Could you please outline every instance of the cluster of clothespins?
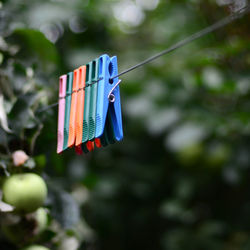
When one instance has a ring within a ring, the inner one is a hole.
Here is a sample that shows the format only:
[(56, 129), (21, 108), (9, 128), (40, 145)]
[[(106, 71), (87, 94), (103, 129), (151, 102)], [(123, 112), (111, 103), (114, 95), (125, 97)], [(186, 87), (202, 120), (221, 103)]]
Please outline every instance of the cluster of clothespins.
[(76, 152), (80, 154), (84, 152), (86, 153), (93, 150), (95, 146), (98, 147), (106, 146), (122, 139), (123, 135), (119, 85), (120, 81), (118, 77), (148, 63), (181, 47), (234, 21), (250, 11), (250, 5), (246, 5), (234, 13), (224, 18), (210, 26), (203, 29), (178, 42), (170, 47), (118, 74), (117, 57), (115, 56), (111, 58), (107, 55), (103, 55), (83, 66), (67, 74), (60, 77), (59, 86), (58, 130), (57, 153), (60, 153), (67, 148), (75, 146)]
[(115, 56), (111, 58), (107, 55), (103, 55), (98, 58), (79, 68), (67, 74), (61, 76), (59, 80), (59, 93), (58, 116), (58, 130), (57, 153), (60, 153), (66, 149), (75, 146), (75, 151), (79, 154), (86, 153), (93, 150), (95, 146), (100, 147), (120, 141), (123, 137), (122, 119), (119, 86), (120, 81), (117, 76), (118, 72), (117, 57)]

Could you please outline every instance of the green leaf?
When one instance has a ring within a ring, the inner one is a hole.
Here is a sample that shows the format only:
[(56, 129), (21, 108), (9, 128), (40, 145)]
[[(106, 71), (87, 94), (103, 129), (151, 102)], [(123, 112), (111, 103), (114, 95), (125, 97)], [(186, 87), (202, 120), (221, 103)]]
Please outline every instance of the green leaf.
[(24, 95), (23, 95), (18, 98), (11, 111), (9, 115), (10, 121), (11, 126), (15, 132), (19, 133), (23, 128), (31, 128), (35, 126), (36, 125), (33, 116), (32, 112), (30, 108), (35, 102), (37, 97), (37, 93), (28, 93)]
[(0, 124), (1, 126), (5, 131), (10, 133), (11, 131), (8, 126), (8, 122), (6, 113), (4, 107), (4, 101), (3, 96), (4, 95), (0, 94)]
[(7, 139), (7, 134), (0, 126), (0, 145), (5, 146), (3, 147), (7, 148), (8, 138)]
[(14, 207), (13, 206), (2, 201), (0, 201), (0, 211), (3, 212), (10, 212), (14, 211)]
[(53, 43), (52, 43), (45, 37), (43, 33), (37, 30), (22, 28), (24, 29), (17, 29), (13, 32), (12, 37), (16, 43), (17, 41), (21, 46), (21, 50), (19, 55), (23, 58), (32, 57), (30, 58), (38, 57), (39, 61), (43, 63), (44, 66), (50, 66), (46, 64), (50, 63), (54, 64), (58, 63), (58, 54), (56, 49)]
[(25, 167), (31, 169), (35, 168), (36, 165), (34, 159), (30, 158), (22, 165)]
[(34, 158), (36, 165), (42, 168), (45, 167), (46, 163), (46, 159), (45, 155), (39, 155), (35, 157)]
[(7, 167), (7, 165), (3, 160), (1, 161), (0, 162), (0, 167), (3, 171), (6, 176), (9, 177), (10, 176), (10, 172), (9, 174)]

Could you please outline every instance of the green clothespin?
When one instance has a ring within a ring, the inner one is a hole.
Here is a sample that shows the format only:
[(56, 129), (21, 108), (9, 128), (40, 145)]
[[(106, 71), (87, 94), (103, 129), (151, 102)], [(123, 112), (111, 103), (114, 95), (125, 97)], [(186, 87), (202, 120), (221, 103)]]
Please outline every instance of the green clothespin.
[(86, 81), (85, 94), (84, 111), (83, 126), (82, 143), (84, 143), (88, 141), (89, 139), (89, 123), (90, 105), (91, 91), (90, 87), (92, 74), (93, 62), (91, 62), (86, 65)]
[(99, 58), (98, 58), (91, 62), (92, 64), (92, 69), (91, 80), (93, 84), (89, 87), (90, 89), (90, 101), (89, 120), (89, 140), (94, 140), (95, 136), (96, 117), (97, 98), (97, 94), (98, 84), (97, 79), (98, 81), (99, 63)]
[(73, 72), (69, 72), (67, 75), (66, 91), (65, 104), (65, 111), (64, 128), (64, 141), (63, 150), (67, 149), (68, 148), (68, 144), (69, 128), (70, 113), (71, 101), (72, 88), (73, 82)]

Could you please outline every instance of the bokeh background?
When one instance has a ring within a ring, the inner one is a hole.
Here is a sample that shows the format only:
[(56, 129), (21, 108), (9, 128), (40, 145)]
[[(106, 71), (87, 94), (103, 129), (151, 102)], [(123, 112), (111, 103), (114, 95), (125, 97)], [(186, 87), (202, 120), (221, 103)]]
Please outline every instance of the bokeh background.
[[(35, 162), (34, 172), (42, 173), (49, 187), (49, 197), (46, 203), (51, 215), (51, 226), (40, 241), (52, 249), (128, 250), (245, 250), (250, 249), (250, 58), (250, 18), (249, 14), (231, 24), (141, 68), (122, 76), (121, 92), (124, 132), (123, 141), (82, 156), (77, 156), (72, 148), (61, 155), (56, 155), (57, 107), (38, 112), (43, 108), (58, 101), (58, 77), (96, 58), (105, 53), (118, 56), (119, 72), (160, 51), (191, 34), (215, 22), (248, 4), (246, 0), (122, 0), (115, 1), (81, 0), (10, 0), (0, 1), (0, 111), (1, 119), (0, 138), (1, 174), (6, 173), (5, 155), (22, 148)], [(0, 249), (19, 249), (5, 239), (2, 234), (0, 242)]]

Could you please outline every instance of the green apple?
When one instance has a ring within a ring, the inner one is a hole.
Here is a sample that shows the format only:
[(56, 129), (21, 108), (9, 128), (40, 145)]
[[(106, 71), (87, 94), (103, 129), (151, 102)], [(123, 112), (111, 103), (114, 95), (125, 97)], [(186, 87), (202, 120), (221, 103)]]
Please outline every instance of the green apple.
[(16, 211), (21, 212), (28, 213), (32, 212), (36, 210), (43, 205), (47, 195), (47, 187), (44, 181), (40, 176), (33, 173), (25, 173), (21, 174), (17, 174), (13, 175), (5, 180), (2, 190), (3, 192), (3, 200), (7, 203), (14, 206)]
[(49, 250), (49, 248), (39, 245), (33, 245), (29, 246), (25, 248), (21, 249), (24, 250)]
[(42, 208), (39, 208), (36, 212), (36, 213), (35, 217), (37, 222), (38, 234), (44, 231), (46, 228), (48, 224), (48, 215), (46, 209)]

